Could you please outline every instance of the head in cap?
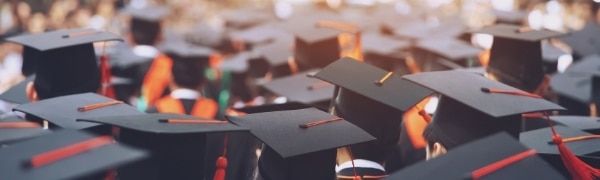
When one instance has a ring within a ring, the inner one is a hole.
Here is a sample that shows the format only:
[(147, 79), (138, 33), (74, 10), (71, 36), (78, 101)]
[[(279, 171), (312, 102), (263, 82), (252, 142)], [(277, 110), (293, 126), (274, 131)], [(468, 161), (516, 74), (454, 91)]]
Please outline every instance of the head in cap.
[(249, 128), (252, 134), (262, 141), (265, 145), (262, 151), (258, 164), (258, 170), (261, 177), (266, 180), (273, 180), (286, 179), (290, 180), (319, 179), (335, 179), (336, 152), (336, 148), (359, 143), (375, 140), (371, 135), (343, 119), (313, 108), (303, 109), (257, 113), (234, 117), (232, 116), (227, 117), (230, 121), (243, 127)]
[(349, 58), (343, 58), (329, 65), (314, 75), (317, 78), (328, 82), (337, 86), (336, 90), (338, 95), (334, 97), (334, 112), (339, 116), (356, 125), (377, 138), (374, 142), (350, 146), (352, 153), (356, 159), (364, 159), (382, 164), (398, 142), (403, 113), (410, 108), (432, 93), (431, 91), (426, 88), (416, 85), (402, 79), (398, 76), (368, 64)]
[(487, 68), (487, 76), (493, 79), (522, 90), (528, 92), (541, 95), (545, 94), (548, 90), (550, 80), (549, 76), (545, 75), (542, 52), (541, 40), (560, 35), (563, 33), (547, 30), (533, 30), (511, 25), (501, 24), (485, 27), (477, 32), (494, 35), (494, 40), (492, 45), (489, 64)]
[[(35, 63), (35, 72), (37, 76), (32, 84), (28, 85), (27, 92), (28, 97), (32, 100), (45, 99), (60, 96), (88, 92), (95, 92), (99, 90), (101, 83), (100, 71), (95, 54), (93, 43), (100, 41), (122, 40), (120, 37), (112, 33), (88, 29), (70, 29), (66, 30), (59, 30), (41, 34), (29, 35), (24, 35), (10, 38), (6, 40), (22, 44), (33, 52), (36, 58), (30, 59), (30, 63)], [(29, 53), (27, 50), (23, 53)]]
[(432, 121), (425, 129), (424, 136), (428, 143), (428, 158), (439, 156), (449, 150), (474, 140), (499, 132), (506, 131), (517, 140), (521, 131), (522, 118), (521, 114), (525, 113), (552, 110), (562, 110), (563, 108), (539, 97), (519, 90), (476, 74), (462, 71), (437, 71), (404, 76), (407, 80), (428, 88), (441, 94), (440, 100)]
[(209, 64), (209, 58), (212, 52), (212, 49), (203, 47), (194, 47), (188, 44), (184, 43), (176, 43), (172, 44), (166, 44), (162, 50), (165, 54), (171, 58), (173, 63), (171, 71), (172, 75), (171, 90), (174, 90), (179, 88), (183, 88), (196, 90), (200, 90), (200, 87), (205, 83), (206, 79), (204, 73)]
[(123, 12), (131, 16), (129, 27), (129, 33), (130, 42), (136, 45), (144, 45), (153, 46), (160, 43), (162, 40), (162, 31), (161, 22), (163, 17), (169, 13), (169, 9), (164, 7), (152, 6), (148, 6), (140, 8), (132, 7), (127, 7)]

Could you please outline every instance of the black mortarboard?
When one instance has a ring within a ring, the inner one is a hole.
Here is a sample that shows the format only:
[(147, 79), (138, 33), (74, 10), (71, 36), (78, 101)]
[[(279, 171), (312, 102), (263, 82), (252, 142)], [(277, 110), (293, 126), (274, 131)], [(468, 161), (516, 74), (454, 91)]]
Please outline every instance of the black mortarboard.
[(425, 50), (445, 59), (454, 61), (463, 60), (471, 58), (476, 58), (482, 49), (473, 46), (465, 42), (452, 38), (437, 38), (435, 39), (427, 39), (421, 40), (417, 42), (416, 47)]
[(579, 61), (568, 68), (564, 74), (557, 74), (552, 76), (551, 86), (555, 92), (559, 95), (559, 101), (562, 103), (563, 98), (567, 98), (576, 102), (577, 103), (572, 104), (574, 108), (578, 104), (588, 108), (590, 103), (600, 103), (600, 93), (596, 93), (600, 88), (600, 55), (592, 55), (584, 58)]
[(20, 117), (12, 113), (9, 113), (0, 115), (0, 149), (1, 146), (10, 144), (28, 139), (47, 134), (51, 132), (51, 131), (42, 127), (42, 125), (34, 122), (28, 122)]
[(501, 83), (489, 79), (483, 76), (472, 73), (461, 71), (436, 71), (404, 76), (404, 78), (415, 83), (433, 90), (442, 94), (431, 124), (433, 134), (449, 149), (476, 139), (490, 135), (498, 132), (505, 131), (517, 139), (522, 127), (522, 119), (521, 114), (532, 112), (554, 110), (565, 110), (562, 107), (538, 97), (524, 97), (532, 95), (525, 92)]
[(23, 81), (18, 84), (15, 85), (6, 91), (1, 94), (0, 95), (0, 100), (1, 100), (12, 103), (19, 104), (23, 104), (29, 102), (29, 99), (26, 94), (26, 88), (29, 83), (34, 81), (36, 75), (32, 75)]
[(224, 19), (226, 24), (224, 25), (234, 28), (238, 29), (242, 29), (254, 26), (270, 20), (275, 19), (273, 14), (271, 14), (263, 9), (251, 8), (240, 8), (225, 12), (222, 16)]
[[(145, 114), (103, 117), (85, 118), (80, 118), (79, 120), (121, 127), (119, 138), (119, 142), (148, 150), (152, 153), (152, 157), (146, 161), (137, 163), (129, 167), (125, 168), (119, 170), (119, 176), (123, 179), (204, 179), (205, 157), (206, 148), (220, 148), (218, 147), (207, 147), (205, 133), (227, 132), (238, 131), (247, 131), (247, 129), (231, 124), (226, 121), (210, 120), (189, 115), (169, 114)], [(208, 121), (206, 124), (201, 121)]]
[(389, 152), (391, 151), (398, 141), (401, 121), (403, 112), (416, 104), (426, 97), (432, 94), (432, 91), (404, 80), (399, 76), (375, 67), (371, 65), (349, 58), (343, 58), (329, 65), (314, 75), (317, 78), (329, 82), (338, 86), (339, 91), (334, 96), (335, 106), (335, 114), (360, 127), (378, 139), (377, 142), (354, 146), (351, 147), (354, 157), (358, 159), (365, 159), (377, 162), (383, 162)]
[(239, 108), (235, 108), (236, 111), (238, 111), (249, 114), (255, 113), (259, 113), (276, 111), (295, 110), (300, 109), (311, 108), (308, 105), (297, 102), (287, 102), (289, 103), (277, 104), (266, 104), (254, 106), (246, 106)]
[[(553, 127), (563, 140), (563, 143), (575, 156), (593, 167), (600, 167), (600, 159), (596, 159), (600, 154), (600, 149), (597, 145), (600, 141), (596, 138), (587, 138), (571, 141), (568, 139), (573, 138), (580, 138), (593, 135), (583, 131), (559, 125)], [(561, 158), (558, 146), (553, 143), (553, 135), (552, 131), (549, 127), (541, 129), (521, 133), (520, 141), (525, 145), (537, 151), (539, 155), (545, 159), (549, 163), (566, 176), (571, 176), (565, 167)], [(596, 158), (589, 158), (594, 157)]]
[[(504, 179), (565, 179), (562, 175), (555, 170), (532, 151), (521, 144), (506, 133), (497, 133), (463, 145), (449, 151), (445, 154), (428, 161), (423, 161), (391, 175), (386, 179), (450, 179), (454, 180), (467, 179), (483, 179), (487, 180)], [(491, 165), (503, 161), (509, 158), (516, 158), (506, 165), (495, 168), (488, 167)], [(484, 168), (491, 171), (481, 175), (476, 175), (475, 171), (480, 171)]]
[(313, 68), (321, 68), (340, 58), (340, 45), (338, 41), (338, 37), (341, 32), (338, 30), (322, 27), (315, 27), (316, 25), (305, 27), (297, 27), (302, 29), (301, 31), (294, 33), (296, 35), (294, 49), (294, 58), (299, 65), (301, 70)]
[(40, 119), (49, 121), (53, 125), (61, 128), (70, 129), (86, 129), (100, 126), (96, 123), (82, 122), (77, 122), (76, 119), (92, 117), (97, 117), (109, 115), (130, 115), (143, 114), (134, 107), (94, 93), (83, 93), (52, 98), (30, 103), (20, 105), (15, 107), (14, 110), (22, 112)]
[(600, 118), (595, 117), (583, 116), (550, 116), (551, 120), (560, 124), (571, 128), (580, 130), (593, 134), (600, 134)]
[(130, 15), (131, 18), (129, 26), (129, 29), (134, 41), (137, 45), (155, 45), (157, 38), (161, 32), (161, 22), (163, 18), (171, 12), (168, 8), (160, 6), (147, 6), (142, 8), (127, 7), (121, 11), (124, 13)]
[(595, 54), (600, 54), (600, 38), (597, 33), (600, 33), (600, 24), (593, 22), (588, 22), (584, 27), (584, 28), (578, 31), (570, 32), (569, 35), (558, 38), (569, 45), (572, 49), (576, 59), (587, 56)]
[(288, 101), (297, 102), (316, 107), (320, 109), (326, 109), (332, 97), (334, 90), (334, 85), (314, 78), (307, 77), (307, 75), (313, 74), (318, 70), (310, 70), (310, 71), (287, 77), (279, 78), (262, 85), (266, 89), (274, 93), (288, 98)]
[[(260, 75), (264, 76), (268, 72), (272, 73), (272, 77), (275, 78), (286, 76), (292, 74), (294, 70), (290, 64), (296, 62), (290, 62), (290, 60), (293, 56), (293, 52), (291, 47), (294, 43), (283, 40), (277, 41), (264, 45), (255, 47), (254, 52), (261, 58), (254, 59), (250, 61), (251, 69), (262, 68)], [(261, 62), (255, 62), (259, 60)]]
[(167, 44), (161, 49), (166, 55), (170, 57), (172, 61), (172, 65), (171, 72), (173, 80), (178, 86), (192, 89), (196, 89), (205, 83), (205, 71), (209, 66), (209, 59), (214, 50), (204, 47), (192, 47), (191, 45), (183, 43), (174, 43), (172, 44)]
[(35, 71), (37, 76), (34, 81), (34, 85), (39, 99), (44, 99), (58, 96), (88, 92), (96, 92), (100, 87), (100, 73), (94, 50), (93, 42), (117, 40), (122, 40), (120, 37), (112, 33), (90, 29), (70, 29), (66, 30), (59, 30), (40, 34), (26, 35), (9, 38), (8, 41), (15, 42), (38, 51), (38, 58), (34, 59), (32, 63), (35, 63)]
[(436, 24), (426, 22), (422, 21), (413, 22), (402, 27), (403, 28), (398, 28), (394, 31), (394, 35), (399, 37), (406, 38), (412, 40), (426, 39), (437, 38), (446, 38), (457, 37), (463, 34), (467, 30), (467, 26), (462, 23), (460, 18), (454, 17), (448, 17), (448, 18), (440, 20), (440, 23)]
[(403, 59), (407, 56), (404, 50), (409, 47), (409, 42), (407, 41), (379, 34), (380, 33), (364, 33), (360, 36), (362, 36), (361, 44), (364, 55), (365, 62), (367, 62), (385, 70), (392, 71), (396, 66), (404, 63)]
[(260, 173), (263, 178), (271, 180), (278, 179), (331, 179), (335, 178), (335, 166), (336, 148), (374, 140), (375, 138), (359, 128), (342, 119), (310, 107), (310, 109), (305, 109), (251, 114), (243, 116), (233, 117), (226, 117), (231, 121), (243, 127), (249, 128), (252, 134), (265, 143), (266, 145), (261, 154), (258, 167)]
[[(148, 156), (146, 152), (120, 144), (114, 143), (111, 137), (103, 136), (98, 137), (84, 132), (72, 130), (62, 130), (47, 135), (14, 144), (6, 148), (0, 149), (0, 156), (2, 160), (0, 163), (0, 179), (28, 179), (32, 180), (41, 179), (49, 180), (62, 179), (93, 178), (88, 176), (103, 176), (107, 173), (102, 172), (116, 167), (123, 166), (142, 159)], [(48, 153), (57, 153), (68, 156), (61, 158), (57, 158), (57, 155), (52, 156)], [(47, 161), (48, 156), (58, 159), (53, 161)], [(104, 177), (94, 177), (100, 179)], [(72, 151), (76, 148), (75, 152)]]
[(290, 42), (293, 38), (293, 36), (287, 33), (282, 30), (277, 28), (272, 24), (265, 24), (236, 32), (231, 32), (230, 37), (237, 40), (241, 40), (252, 47), (255, 45), (267, 43), (276, 39), (281, 38), (288, 38)]
[(248, 102), (253, 98), (252, 91), (250, 88), (248, 81), (249, 75), (248, 71), (250, 70), (249, 62), (248, 62), (251, 58), (251, 54), (248, 52), (242, 52), (232, 57), (227, 59), (220, 64), (220, 69), (226, 72), (225, 74), (231, 75), (225, 77), (231, 78), (231, 95), (240, 97), (244, 102)]
[(493, 10), (493, 12), (496, 17), (496, 24), (506, 24), (521, 25), (525, 18), (527, 14), (526, 12), (518, 10), (513, 11)]
[(561, 35), (563, 33), (549, 30), (538, 30), (524, 29), (518, 26), (502, 24), (483, 27), (482, 29), (476, 32), (481, 33), (494, 35), (494, 39), (487, 71), (499, 81), (509, 85), (529, 92), (533, 91), (538, 87), (544, 76), (543, 56), (542, 55), (541, 40)]
[(552, 74), (557, 71), (559, 60), (560, 57), (564, 55), (568, 55), (568, 53), (556, 47), (550, 43), (542, 43), (541, 47), (542, 49), (543, 66), (546, 74)]

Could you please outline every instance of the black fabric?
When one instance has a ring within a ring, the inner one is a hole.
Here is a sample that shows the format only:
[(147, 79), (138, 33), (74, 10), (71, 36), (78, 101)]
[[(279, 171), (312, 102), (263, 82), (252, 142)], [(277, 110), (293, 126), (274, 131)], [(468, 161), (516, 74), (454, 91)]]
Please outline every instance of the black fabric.
[(415, 148), (412, 143), (406, 131), (405, 123), (404, 120), (401, 124), (400, 138), (398, 143), (395, 148), (390, 155), (386, 162), (385, 167), (386, 171), (392, 173), (394, 172), (410, 166), (426, 159), (426, 152), (425, 148)]
[(336, 150), (334, 149), (310, 153), (289, 158), (284, 158), (278, 155), (278, 153), (265, 145), (258, 162), (258, 167), (261, 177), (265, 180), (281, 180), (279, 179), (294, 180), (319, 179), (320, 180), (335, 179), (335, 158)]

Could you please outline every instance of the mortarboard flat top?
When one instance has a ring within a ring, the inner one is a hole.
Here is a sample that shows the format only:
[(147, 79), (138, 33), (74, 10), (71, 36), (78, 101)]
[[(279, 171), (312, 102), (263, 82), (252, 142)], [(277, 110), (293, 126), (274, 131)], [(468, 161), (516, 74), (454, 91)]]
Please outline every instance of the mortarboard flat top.
[(463, 24), (459, 18), (455, 17), (450, 17), (445, 20), (441, 20), (441, 23), (437, 24), (433, 24), (421, 21), (411, 23), (395, 30), (394, 33), (395, 36), (412, 39), (420, 39), (443, 38), (447, 38), (460, 36), (462, 34), (467, 30), (467, 27)]
[(262, 141), (284, 158), (333, 149), (344, 146), (375, 140), (376, 139), (356, 126), (344, 120), (339, 120), (304, 128), (299, 127), (299, 125), (323, 120), (328, 120), (338, 118), (327, 113), (313, 108), (308, 109), (292, 110), (250, 114), (243, 116), (227, 116), (227, 119), (240, 126), (249, 128), (252, 134)]
[(256, 8), (237, 8), (239, 9), (234, 9), (230, 11), (226, 11), (222, 16), (228, 25), (234, 26), (236, 28), (244, 28), (262, 23), (270, 20), (274, 18), (273, 14), (271, 14), (264, 10)]
[(22, 35), (9, 38), (6, 40), (13, 42), (36, 49), (40, 51), (45, 51), (69, 47), (78, 45), (89, 44), (94, 42), (105, 41), (122, 41), (122, 38), (115, 34), (110, 32), (94, 30), (95, 29), (67, 29), (65, 30), (58, 30), (40, 34)]
[[(129, 46), (125, 43), (121, 43), (111, 46), (106, 49), (106, 53), (108, 57), (111, 68), (116, 69), (122, 70), (137, 65), (148, 62), (153, 60), (152, 58), (140, 56), (134, 53)], [(97, 49), (96, 54), (99, 57), (103, 51)], [(113, 72), (113, 75), (119, 75), (117, 74)]]
[(121, 144), (111, 143), (92, 149), (92, 150), (76, 154), (45, 165), (40, 167), (29, 167), (23, 166), (23, 163), (37, 155), (95, 138), (97, 137), (81, 131), (69, 130), (62, 130), (54, 133), (14, 144), (6, 148), (0, 149), (0, 156), (2, 160), (0, 163), (0, 179), (24, 179), (33, 180), (42, 179), (46, 180), (73, 179), (79, 178), (130, 163), (144, 158), (148, 155), (146, 152), (128, 147)]
[(289, 101), (293, 101), (300, 102), (304, 104), (309, 105), (320, 102), (328, 100), (332, 98), (335, 86), (326, 82), (322, 81), (318, 79), (308, 77), (309, 74), (314, 74), (317, 70), (310, 70), (310, 71), (287, 77), (276, 79), (265, 84), (262, 86), (270, 91), (276, 94), (287, 97)]
[(235, 110), (250, 114), (255, 113), (259, 113), (276, 111), (295, 110), (300, 109), (311, 108), (308, 105), (297, 102), (287, 102), (289, 103), (277, 104), (266, 104), (255, 106), (247, 106), (240, 108), (236, 108)]
[(288, 58), (293, 56), (293, 53), (291, 49), (292, 43), (290, 43), (283, 41), (276, 41), (274, 42), (266, 45), (255, 47), (255, 52), (259, 53), (271, 66), (287, 65), (288, 61)]
[(206, 47), (197, 46), (193, 46), (189, 44), (181, 42), (172, 42), (174, 43), (163, 44), (160, 48), (161, 52), (169, 54), (173, 54), (182, 57), (204, 57), (208, 58), (214, 51), (213, 49)]
[(296, 37), (302, 40), (307, 43), (313, 43), (317, 42), (334, 38), (337, 38), (341, 31), (336, 29), (321, 27), (313, 27), (309, 28), (306, 28), (299, 32), (295, 33)]
[(265, 25), (260, 25), (249, 29), (231, 33), (230, 36), (234, 39), (238, 39), (248, 43), (255, 44), (263, 43), (272, 40), (282, 37), (286, 37), (286, 36), (291, 39), (292, 35), (288, 34), (282, 30), (275, 27), (275, 25), (271, 24), (263, 24)]
[(593, 54), (600, 54), (600, 36), (597, 35), (600, 31), (600, 26), (598, 23), (594, 23), (590, 22), (591, 23), (587, 23), (585, 27), (579, 31), (571, 32), (567, 36), (559, 37), (559, 39), (569, 45), (573, 50), (574, 54), (582, 57), (587, 56)]
[[(551, 143), (553, 136), (552, 132), (549, 127), (545, 128), (524, 132), (522, 132), (520, 136), (520, 140), (522, 143), (530, 148), (535, 149), (538, 153), (543, 154), (559, 154), (558, 148), (556, 144)], [(600, 146), (597, 144), (600, 143), (600, 139), (586, 139), (577, 141), (563, 143), (572, 151), (574, 155), (583, 156), (589, 155), (594, 156), (600, 155)], [(559, 125), (554, 126), (557, 133), (564, 139), (573, 137), (586, 136), (593, 135), (591, 134), (577, 129)]]
[(188, 115), (184, 115), (168, 113), (154, 113), (152, 114), (142, 114), (134, 115), (112, 116), (80, 118), (77, 121), (84, 121), (105, 124), (111, 125), (134, 130), (145, 132), (164, 134), (198, 133), (224, 132), (235, 131), (247, 131), (247, 129), (229, 123), (217, 124), (187, 123), (168, 123), (158, 121), (160, 120), (167, 120), (171, 119), (184, 120), (208, 120), (206, 119)]
[[(430, 160), (421, 162), (406, 168), (389, 176), (387, 179), (451, 179), (455, 180), (466, 179), (472, 179), (470, 175), (474, 171), (494, 163), (521, 153), (527, 151), (528, 149), (506, 133), (498, 133), (493, 135), (486, 137), (458, 147), (449, 151), (445, 154)], [(506, 179), (565, 179), (548, 164), (537, 155), (531, 155), (501, 168), (486, 175), (480, 178), (485, 180)]]
[(35, 77), (35, 75), (33, 75), (28, 77), (28, 78), (16, 85), (15, 85), (6, 91), (1, 94), (0, 95), (0, 100), (4, 100), (4, 101), (12, 103), (21, 104), (28, 103), (29, 99), (26, 94), (26, 88), (29, 83), (34, 81)]
[(591, 76), (594, 75), (599, 75), (600, 73), (600, 55), (591, 55), (583, 58), (569, 67), (567, 68), (566, 73), (572, 74), (585, 75), (583, 74)]
[(591, 79), (590, 75), (575, 74), (563, 73), (552, 75), (551, 80), (551, 86), (554, 92), (558, 94), (569, 98), (586, 104), (590, 102), (592, 96), (591, 83)]
[(549, 43), (542, 43), (542, 55), (543, 59), (545, 62), (554, 63), (554, 64), (558, 63), (558, 59), (563, 55), (569, 54), (568, 53), (561, 50)]
[(493, 12), (496, 17), (497, 21), (501, 22), (502, 23), (521, 24), (522, 20), (523, 21), (527, 14), (526, 12), (517, 10), (518, 11), (508, 11), (498, 10), (494, 10)]
[(503, 24), (495, 24), (497, 25), (486, 26), (474, 33), (480, 33), (493, 35), (494, 37), (512, 39), (533, 42), (565, 34), (564, 33), (550, 30), (527, 30), (521, 31), (521, 27), (519, 26)]
[(582, 116), (550, 116), (550, 119), (555, 122), (559, 123), (565, 126), (572, 128), (577, 129), (588, 132), (588, 133), (597, 134), (600, 132), (600, 118), (596, 117)]
[(480, 75), (485, 75), (486, 73), (486, 68), (481, 66), (479, 67), (473, 67), (458, 69), (455, 70), (460, 71), (464, 71), (474, 73)]
[(336, 61), (326, 67), (313, 76), (317, 78), (344, 88), (399, 110), (405, 111), (426, 97), (432, 94), (432, 91), (422, 87), (416, 86), (410, 82), (404, 80), (399, 76), (393, 74), (384, 82), (382, 86), (376, 85), (375, 82), (384, 78), (388, 73), (388, 72), (368, 64), (346, 57)]
[(132, 18), (151, 22), (155, 22), (159, 21), (168, 14), (170, 13), (170, 11), (167, 7), (157, 6), (145, 6), (147, 7), (139, 8), (131, 7), (127, 7), (122, 10), (122, 12), (131, 16)]
[(96, 117), (110, 115), (131, 115), (144, 114), (133, 107), (124, 103), (105, 106), (81, 112), (77, 108), (93, 105), (100, 103), (114, 102), (115, 100), (93, 93), (83, 93), (81, 94), (70, 95), (57, 97), (20, 105), (14, 108), (15, 111), (18, 111), (44, 119), (60, 127), (68, 129), (84, 129), (100, 125), (99, 124), (86, 122), (77, 122), (76, 119)]
[[(40, 125), (39, 127), (23, 128), (0, 128), (0, 145), (5, 144), (10, 144), (28, 139), (47, 134), (52, 132), (51, 130), (45, 129)], [(28, 122), (17, 115), (10, 113), (0, 115), (0, 123), (26, 122)]]
[(396, 53), (404, 49), (409, 47), (409, 42), (391, 37), (384, 36), (378, 33), (363, 33), (362, 36), (362, 47), (364, 52), (370, 52), (378, 54), (387, 55), (391, 54)]
[(250, 60), (252, 54), (249, 52), (242, 52), (232, 57), (227, 59), (221, 63), (220, 68), (220, 69), (234, 72), (239, 73), (243, 73), (247, 71), (249, 67), (248, 60)]
[(417, 42), (416, 47), (423, 49), (436, 54), (444, 58), (451, 60), (459, 60), (467, 58), (477, 57), (481, 50), (481, 49), (473, 46), (465, 42), (456, 39), (450, 38), (444, 39), (435, 39), (421, 40)]
[(550, 110), (564, 110), (564, 108), (544, 99), (496, 93), (486, 93), (482, 92), (482, 88), (520, 92), (524, 92), (499, 82), (493, 81), (483, 76), (472, 73), (461, 71), (437, 71), (403, 76), (403, 78), (440, 93), (470, 107), (493, 117), (501, 117), (525, 113)]

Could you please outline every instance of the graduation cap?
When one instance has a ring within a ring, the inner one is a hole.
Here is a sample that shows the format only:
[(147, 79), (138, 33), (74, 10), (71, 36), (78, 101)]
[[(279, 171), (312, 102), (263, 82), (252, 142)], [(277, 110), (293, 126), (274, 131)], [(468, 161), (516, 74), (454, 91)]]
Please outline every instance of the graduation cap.
[(33, 122), (29, 122), (26, 120), (12, 113), (9, 113), (0, 115), (0, 146), (13, 144), (13, 143), (44, 135), (45, 135), (51, 132), (52, 130), (44, 129), (41, 124)]
[(226, 121), (210, 120), (188, 115), (184, 115), (164, 113), (158, 113), (156, 114), (145, 114), (79, 118), (79, 120), (94, 123), (98, 123), (121, 127), (120, 133), (119, 142), (148, 150), (152, 153), (152, 157), (147, 160), (119, 170), (119, 176), (124, 179), (204, 179), (205, 157), (205, 153), (208, 146), (206, 142), (206, 133), (245, 131), (248, 129), (231, 124)]
[(105, 136), (95, 136), (81, 131), (71, 130), (62, 130), (47, 135), (14, 144), (6, 148), (0, 149), (0, 156), (2, 160), (0, 164), (0, 179), (29, 179), (33, 180), (42, 179), (65, 179), (90, 178), (101, 179), (104, 174), (102, 172), (116, 167), (125, 166), (133, 162), (138, 161), (147, 157), (147, 152), (136, 149), (120, 144), (115, 143), (111, 137)]
[(280, 29), (275, 27), (275, 25), (271, 23), (264, 24), (254, 27), (236, 32), (232, 32), (230, 35), (231, 38), (243, 41), (249, 46), (251, 50), (254, 45), (264, 44), (273, 41), (277, 39), (287, 39), (287, 41), (293, 41), (293, 36), (287, 33)]
[(537, 30), (525, 29), (518, 26), (502, 24), (483, 27), (477, 33), (489, 34), (494, 35), (494, 41), (492, 45), (490, 60), (487, 70), (492, 75), (499, 81), (509, 85), (529, 92), (533, 91), (538, 87), (544, 76), (543, 56), (542, 55), (541, 40), (561, 35), (564, 33), (548, 30)]
[(513, 11), (493, 10), (493, 13), (496, 17), (496, 24), (506, 24), (521, 25), (523, 21), (527, 15), (527, 13), (523, 11), (517, 10)]
[(587, 56), (600, 53), (600, 37), (596, 35), (600, 32), (600, 24), (593, 22), (588, 22), (584, 27), (584, 28), (578, 31), (570, 32), (569, 35), (557, 38), (569, 45), (572, 49), (576, 59)]
[(560, 124), (571, 128), (580, 130), (593, 134), (600, 134), (600, 118), (595, 117), (583, 116), (550, 116), (551, 120)]
[(121, 12), (131, 16), (130, 25), (129, 23), (130, 32), (133, 37), (133, 41), (138, 45), (153, 45), (156, 43), (156, 39), (161, 32), (161, 21), (164, 17), (170, 13), (170, 11), (168, 8), (160, 6), (147, 6), (142, 8), (128, 7), (124, 8)]
[[(558, 125), (560, 126), (554, 126), (554, 130), (562, 137), (564, 145), (579, 159), (594, 167), (600, 167), (600, 159), (588, 158), (589, 157), (594, 157), (598, 158), (600, 154), (600, 148), (598, 148), (597, 144), (600, 140), (593, 135), (580, 130), (569, 127)], [(561, 154), (557, 145), (553, 141), (553, 134), (550, 128), (541, 129), (525, 132), (522, 133), (520, 139), (521, 143), (537, 151), (539, 155), (545, 159), (549, 163), (566, 176), (570, 176), (568, 171), (563, 163), (565, 160), (560, 158)]]
[(270, 12), (263, 9), (253, 8), (239, 8), (229, 11), (225, 12), (222, 16), (225, 21), (225, 25), (237, 29), (243, 29), (258, 25), (267, 21), (274, 19), (274, 14), (268, 13)]
[(244, 102), (250, 101), (253, 97), (252, 92), (249, 85), (247, 80), (250, 76), (248, 71), (250, 70), (249, 61), (252, 57), (250, 52), (244, 52), (236, 54), (232, 57), (228, 58), (220, 64), (220, 69), (231, 75), (229, 76), (223, 76), (230, 78), (231, 87), (232, 95), (241, 97)]
[(507, 132), (517, 139), (521, 130), (522, 119), (521, 114), (533, 112), (556, 110), (564, 110), (564, 108), (551, 102), (509, 86), (489, 79), (483, 76), (472, 73), (461, 71), (438, 71), (402, 76), (407, 80), (440, 93), (441, 95), (432, 123), (432, 132), (446, 148), (451, 149), (462, 144), (499, 132), (503, 131)]
[(299, 102), (303, 104), (312, 106), (316, 107), (320, 109), (327, 109), (333, 94), (335, 86), (327, 82), (317, 79), (308, 77), (319, 70), (310, 70), (310, 71), (287, 77), (279, 78), (262, 85), (263, 87), (272, 92), (279, 95), (284, 96), (290, 101), (295, 102)]
[(554, 46), (550, 43), (542, 43), (542, 47), (541, 45), (542, 51), (543, 65), (545, 73), (548, 74), (552, 74), (557, 71), (558, 68), (559, 58), (564, 55), (568, 55), (570, 54)]
[(296, 66), (296, 62), (292, 60), (293, 54), (291, 47), (294, 43), (289, 41), (284, 40), (280, 40), (264, 45), (258, 46), (254, 48), (254, 52), (257, 53), (260, 58), (256, 58), (250, 61), (251, 69), (257, 69), (261, 68), (259, 75), (264, 76), (267, 72), (271, 73), (273, 78), (277, 78), (286, 76), (294, 73), (298, 70)]
[(288, 103), (278, 104), (266, 104), (254, 106), (246, 106), (239, 108), (233, 108), (237, 111), (249, 114), (255, 113), (259, 113), (277, 111), (293, 110), (311, 108), (308, 105), (297, 102), (286, 102)]
[(424, 21), (419, 21), (410, 23), (405, 25), (400, 28), (395, 29), (393, 35), (396, 36), (412, 40), (428, 39), (445, 38), (457, 37), (463, 34), (467, 31), (467, 26), (463, 24), (461, 19), (457, 17), (450, 17), (443, 19), (441, 19), (439, 23), (432, 23)]
[(29, 99), (26, 94), (26, 88), (29, 83), (34, 81), (36, 75), (32, 75), (23, 81), (18, 84), (15, 85), (6, 91), (1, 94), (0, 95), (0, 100), (3, 100), (7, 102), (18, 104), (23, 104), (29, 102)]
[(445, 154), (430, 160), (421, 162), (401, 170), (389, 176), (389, 179), (472, 179), (492, 180), (507, 179), (566, 179), (536, 154), (535, 150), (529, 149), (506, 133), (500, 132), (463, 145), (449, 151)]
[(425, 50), (445, 59), (453, 61), (466, 60), (464, 59), (476, 58), (482, 49), (473, 46), (465, 42), (452, 38), (444, 38), (442, 39), (426, 39), (418, 41), (415, 46), (418, 48)]
[(298, 27), (303, 29), (302, 31), (295, 33), (294, 57), (302, 70), (313, 68), (322, 68), (336, 60), (339, 59), (341, 50), (339, 44), (338, 37), (341, 32), (338, 30), (321, 27), (315, 27), (316, 25), (305, 27)]
[[(6, 40), (24, 45), (26, 49), (30, 49), (35, 54), (35, 58), (26, 60), (35, 65), (36, 77), (34, 81), (34, 86), (39, 99), (44, 99), (64, 95), (87, 92), (96, 92), (100, 87), (100, 72), (94, 51), (93, 42), (106, 41), (122, 40), (120, 37), (112, 33), (90, 29), (70, 29), (66, 30), (59, 30), (40, 34), (16, 36)], [(24, 51), (24, 57), (27, 58), (29, 51)]]
[(110, 115), (128, 115), (143, 114), (134, 107), (112, 99), (93, 93), (83, 93), (52, 98), (30, 103), (20, 105), (15, 107), (14, 111), (22, 112), (42, 120), (46, 120), (50, 122), (52, 127), (58, 127), (68, 129), (79, 129), (101, 128), (98, 123), (81, 122), (77, 122), (76, 119), (92, 117), (96, 117)]
[(559, 95), (561, 103), (565, 99), (572, 100), (574, 103), (568, 103), (570, 109), (573, 107), (589, 107), (590, 103), (600, 103), (600, 93), (596, 93), (600, 87), (600, 55), (592, 55), (584, 58), (567, 68), (566, 73), (553, 75), (551, 79), (551, 86), (555, 92)]
[(407, 41), (371, 32), (362, 34), (362, 48), (365, 55), (365, 61), (378, 67), (386, 70), (391, 71), (397, 64), (403, 64), (406, 53), (402, 51), (406, 49), (411, 45)]
[(313, 108), (305, 109), (259, 113), (235, 117), (227, 116), (227, 119), (236, 124), (250, 129), (251, 133), (266, 144), (261, 154), (258, 165), (260, 175), (265, 179), (335, 179), (335, 168), (336, 148), (364, 142), (373, 141), (375, 138), (354, 125), (340, 118), (318, 110)]
[(313, 76), (317, 78), (333, 84), (337, 87), (334, 93), (334, 110), (335, 114), (360, 127), (374, 136), (378, 138), (377, 142), (356, 146), (350, 146), (356, 159), (365, 159), (377, 162), (383, 162), (387, 155), (397, 143), (399, 134), (399, 130), (403, 112), (407, 110), (428, 96), (432, 94), (432, 91), (401, 79), (401, 77), (368, 64), (349, 58), (343, 58), (329, 65)]

